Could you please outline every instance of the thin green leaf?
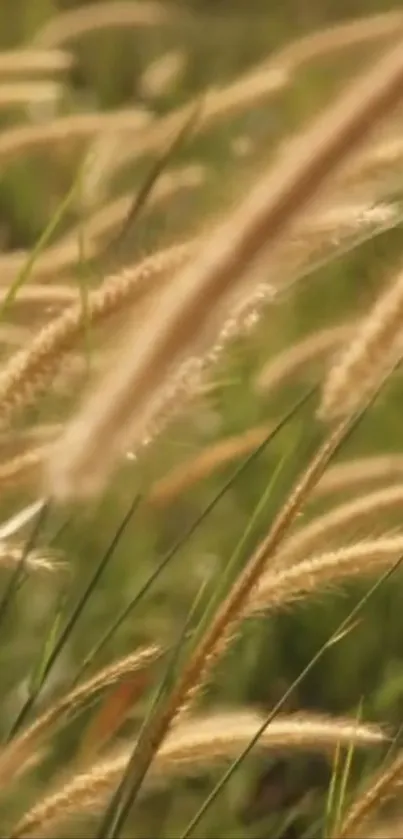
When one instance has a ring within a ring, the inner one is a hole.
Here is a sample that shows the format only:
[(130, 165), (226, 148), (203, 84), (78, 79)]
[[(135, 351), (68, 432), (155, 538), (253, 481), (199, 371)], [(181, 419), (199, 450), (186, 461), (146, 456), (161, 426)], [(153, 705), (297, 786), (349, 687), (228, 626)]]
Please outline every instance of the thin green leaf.
[(30, 253), (25, 264), (11, 284), (0, 306), (0, 319), (3, 317), (6, 311), (14, 301), (20, 289), (28, 280), (33, 267), (37, 259), (47, 244), (71, 205), (75, 199), (81, 178), (82, 165), (78, 170), (70, 188), (52, 217)]
[[(348, 782), (350, 777), (354, 752), (355, 748), (355, 744), (351, 742), (348, 748), (343, 771), (341, 776), (339, 797), (335, 811), (333, 822), (333, 833), (336, 834), (340, 826), (347, 792)], [(362, 716), (362, 699), (358, 707), (357, 719), (357, 724), (359, 724)]]
[(316, 392), (319, 386), (315, 385), (306, 392), (291, 408), (279, 422), (275, 428), (270, 431), (262, 442), (234, 471), (231, 476), (198, 516), (178, 539), (173, 546), (165, 555), (156, 569), (147, 579), (140, 589), (123, 609), (87, 655), (74, 678), (73, 685), (76, 684), (94, 660), (150, 589), (152, 585), (184, 546), (220, 501), (242, 473), (257, 459), (267, 446), (277, 435), (285, 425)]
[(196, 102), (185, 122), (173, 139), (153, 164), (144, 181), (134, 199), (133, 203), (121, 228), (116, 237), (107, 246), (102, 253), (102, 257), (103, 261), (110, 256), (116, 257), (130, 234), (152, 190), (160, 176), (170, 163), (177, 152), (184, 144), (195, 128), (200, 111), (201, 103)]
[(18, 589), (22, 578), (26, 569), (26, 562), (29, 555), (34, 548), (50, 508), (50, 501), (44, 501), (42, 506), (34, 523), (32, 530), (25, 543), (20, 560), (14, 568), (0, 602), (0, 626), (3, 621), (11, 601), (14, 595)]
[(107, 549), (102, 556), (94, 572), (82, 593), (65, 626), (48, 655), (42, 674), (42, 679), (25, 702), (12, 731), (13, 736), (17, 729), (37, 700), (40, 694), (49, 674), (66, 644), (89, 599), (112, 557), (116, 547), (133, 516), (141, 500), (140, 496), (136, 495), (113, 537)]
[[(174, 682), (181, 653), (185, 644), (194, 616), (201, 601), (208, 581), (206, 580), (201, 585), (192, 604), (176, 643), (169, 658), (165, 672), (150, 705), (149, 711), (144, 720), (123, 777), (108, 806), (97, 834), (98, 839), (111, 839), (119, 834), (130, 812), (133, 801), (141, 785), (143, 779), (136, 770), (138, 754), (149, 753), (151, 760), (154, 750), (153, 742), (149, 738), (149, 733), (154, 719), (165, 698), (169, 693)], [(144, 774), (148, 770), (145, 765)]]

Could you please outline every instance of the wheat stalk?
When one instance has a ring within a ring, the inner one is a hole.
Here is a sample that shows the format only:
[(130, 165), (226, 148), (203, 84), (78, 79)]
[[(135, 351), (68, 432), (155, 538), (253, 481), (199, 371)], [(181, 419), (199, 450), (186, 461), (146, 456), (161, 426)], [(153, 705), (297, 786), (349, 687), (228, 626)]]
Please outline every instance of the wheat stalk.
[(88, 140), (101, 133), (111, 131), (130, 132), (140, 132), (150, 120), (150, 115), (143, 110), (134, 107), (103, 113), (99, 112), (74, 114), (55, 118), (50, 122), (44, 125), (24, 125), (13, 127), (3, 132), (0, 136), (0, 160), (4, 163), (10, 161), (25, 151), (37, 149), (44, 145), (51, 145), (53, 152), (58, 145), (79, 140)]
[(39, 81), (29, 82), (26, 81), (18, 83), (0, 83), (0, 107), (6, 108), (17, 105), (23, 105), (40, 102), (54, 101), (61, 96), (62, 90), (60, 83), (51, 81)]
[(314, 495), (320, 496), (330, 493), (348, 489), (355, 489), (356, 485), (373, 481), (383, 480), (388, 482), (401, 479), (403, 475), (403, 456), (396, 454), (390, 454), (350, 459), (332, 466), (323, 475), (314, 491)]
[(85, 320), (89, 324), (98, 323), (127, 306), (155, 286), (159, 279), (185, 262), (195, 245), (186, 243), (172, 246), (145, 259), (138, 265), (106, 278), (97, 290), (88, 294), (86, 308), (84, 313), (81, 303), (75, 303), (43, 327), (28, 346), (11, 357), (0, 373), (0, 423), (6, 421), (14, 410), (32, 403), (43, 390), (58, 368), (65, 353), (70, 350), (81, 333)]
[(402, 340), (403, 292), (403, 275), (401, 271), (392, 281), (386, 290), (378, 297), (367, 316), (363, 319), (359, 328), (351, 341), (330, 370), (324, 386), (319, 414), (325, 419), (330, 419), (347, 413), (352, 410), (383, 374), (384, 370), (400, 357)]
[(149, 667), (155, 663), (162, 653), (162, 649), (154, 644), (137, 650), (133, 653), (112, 663), (98, 672), (89, 679), (61, 697), (48, 709), (38, 716), (30, 726), (0, 751), (0, 779), (2, 784), (20, 774), (30, 761), (34, 749), (38, 748), (38, 741), (56, 724), (66, 715), (75, 713), (96, 694), (138, 671)]
[(307, 363), (327, 355), (332, 352), (345, 340), (350, 336), (354, 326), (344, 323), (339, 325), (328, 327), (311, 334), (279, 353), (272, 359), (266, 363), (256, 378), (255, 383), (256, 390), (266, 394), (283, 383), (284, 379), (292, 375)]
[(134, 0), (127, 2), (103, 2), (98, 8), (88, 5), (81, 8), (66, 11), (53, 16), (51, 20), (38, 30), (33, 40), (33, 45), (45, 48), (53, 48), (90, 32), (112, 27), (145, 26), (155, 27), (165, 23), (171, 23), (174, 18), (173, 14), (163, 4), (149, 0), (138, 2)]
[(397, 536), (364, 541), (310, 558), (282, 571), (268, 571), (262, 577), (252, 596), (248, 612), (252, 613), (261, 610), (279, 609), (326, 586), (334, 586), (342, 580), (353, 580), (357, 577), (375, 573), (391, 566), (403, 551), (403, 536)]
[[(80, 262), (83, 248), (87, 260), (96, 257), (105, 247), (105, 240), (125, 221), (133, 204), (133, 190), (129, 194), (123, 195), (104, 206), (82, 223), (70, 230), (54, 244), (41, 251), (30, 271), (30, 279), (42, 282), (48, 281)], [(205, 176), (201, 166), (189, 165), (161, 175), (147, 200), (147, 210), (155, 208), (160, 202), (170, 198), (179, 190), (199, 186)], [(17, 273), (23, 270), (29, 259), (29, 251), (20, 251), (0, 256), (0, 264), (1, 282), (9, 283)], [(26, 294), (30, 295), (29, 286), (19, 291), (17, 302)], [(72, 288), (69, 294), (72, 298), (75, 293)], [(51, 291), (41, 293), (51, 295)]]
[[(281, 49), (270, 58), (226, 86), (210, 90), (204, 97), (202, 110), (199, 116), (198, 126), (199, 130), (209, 127), (217, 121), (278, 93), (285, 89), (303, 64), (338, 50), (389, 37), (395, 38), (400, 32), (403, 25), (403, 14), (395, 11), (346, 22), (323, 29), (301, 38)], [(117, 168), (148, 150), (158, 150), (166, 141), (167, 135), (176, 133), (186, 117), (186, 108), (181, 107), (161, 120), (130, 144), (116, 162)]]
[(275, 558), (276, 564), (280, 566), (293, 563), (299, 559), (302, 555), (306, 555), (316, 543), (329, 538), (335, 532), (344, 534), (346, 526), (357, 522), (361, 519), (367, 520), (370, 516), (372, 525), (374, 514), (395, 509), (401, 510), (403, 506), (403, 484), (380, 489), (332, 508), (330, 511), (316, 517), (305, 526), (300, 528), (284, 542), (282, 548)]
[[(168, 778), (179, 772), (196, 770), (200, 766), (219, 760), (230, 760), (241, 747), (248, 743), (259, 729), (262, 719), (259, 715), (245, 711), (196, 718), (177, 727), (167, 739), (156, 756), (151, 778)], [(129, 754), (125, 751), (117, 757), (97, 763), (90, 770), (76, 775), (59, 789), (35, 806), (21, 820), (11, 833), (12, 839), (42, 835), (60, 826), (64, 821), (77, 815), (96, 811), (104, 802), (121, 776), (127, 765)], [(258, 740), (257, 748), (264, 750), (286, 752), (300, 750), (319, 752), (333, 751), (340, 745), (348, 745), (352, 743), (358, 747), (365, 747), (381, 744), (386, 737), (376, 725), (357, 724), (353, 721), (341, 718), (329, 718), (313, 714), (297, 714), (277, 718)]]
[(401, 787), (403, 772), (403, 753), (401, 750), (397, 756), (389, 767), (380, 771), (369, 783), (366, 790), (355, 800), (348, 810), (344, 820), (337, 835), (337, 839), (352, 839), (356, 836), (360, 828), (364, 827), (367, 821), (374, 811), (378, 810), (392, 797), (396, 794), (397, 790)]
[(217, 469), (231, 461), (254, 450), (267, 436), (269, 432), (268, 426), (259, 426), (238, 435), (234, 435), (218, 441), (205, 449), (194, 458), (174, 468), (165, 476), (153, 484), (145, 500), (153, 507), (161, 508), (170, 503), (176, 498), (185, 492), (197, 482), (207, 477)]
[(39, 73), (56, 72), (69, 70), (73, 63), (73, 57), (66, 51), (58, 49), (49, 49), (20, 48), (16, 49), (2, 50), (0, 54), (0, 74), (5, 75), (14, 75)]
[(180, 274), (175, 283), (165, 290), (143, 330), (126, 341), (113, 365), (67, 430), (55, 452), (50, 468), (52, 490), (60, 497), (99, 490), (117, 459), (129, 444), (139, 446), (148, 433), (153, 420), (162, 407), (167, 377), (190, 350), (198, 352), (197, 343), (211, 326), (217, 307), (228, 305), (228, 299), (239, 287), (246, 274), (277, 240), (317, 194), (323, 184), (377, 122), (397, 104), (403, 92), (403, 51), (400, 45), (379, 62), (371, 73), (366, 73), (302, 136), (290, 143), (283, 157), (262, 177), (238, 210), (209, 237), (191, 266)]

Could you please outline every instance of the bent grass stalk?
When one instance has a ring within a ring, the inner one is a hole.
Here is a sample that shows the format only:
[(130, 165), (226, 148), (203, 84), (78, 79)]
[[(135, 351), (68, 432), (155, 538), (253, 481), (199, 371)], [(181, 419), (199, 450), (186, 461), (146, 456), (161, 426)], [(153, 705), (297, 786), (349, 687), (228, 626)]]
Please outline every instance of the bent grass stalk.
[(262, 177), (238, 210), (211, 235), (188, 270), (184, 270), (162, 295), (146, 326), (133, 338), (127, 338), (113, 366), (106, 374), (64, 434), (49, 465), (49, 485), (56, 496), (67, 497), (99, 490), (129, 441), (137, 447), (142, 443), (166, 399), (167, 378), (190, 351), (198, 352), (197, 343), (205, 335), (218, 306), (228, 306), (229, 296), (239, 289), (245, 276), (279, 239), (350, 153), (357, 148), (373, 127), (397, 105), (403, 94), (403, 51), (400, 45), (378, 62), (374, 70), (366, 73), (300, 137), (289, 144), (282, 159)]
[(37, 717), (19, 736), (15, 738), (0, 751), (0, 780), (4, 785), (14, 779), (15, 775), (19, 776), (32, 756), (32, 752), (38, 748), (38, 741), (54, 726), (58, 724), (68, 715), (75, 714), (95, 695), (130, 675), (141, 670), (151, 667), (162, 656), (162, 650), (154, 645), (140, 649), (129, 655), (109, 665), (59, 699), (48, 709)]
[(380, 294), (368, 314), (362, 321), (353, 338), (331, 368), (324, 385), (322, 400), (319, 411), (320, 416), (326, 420), (345, 414), (354, 409), (360, 400), (382, 374), (385, 368), (399, 357), (402, 351), (403, 278), (401, 270), (384, 292)]
[[(202, 765), (228, 760), (248, 741), (261, 724), (262, 718), (245, 710), (241, 712), (225, 713), (191, 719), (177, 727), (167, 739), (156, 756), (150, 782), (157, 780), (169, 781), (173, 775), (191, 773)], [(44, 831), (54, 830), (72, 816), (97, 811), (102, 806), (127, 765), (129, 754), (127, 750), (121, 755), (98, 763), (82, 774), (78, 774), (50, 796), (46, 798), (25, 815), (12, 831), (10, 839), (42, 835)], [(353, 742), (358, 747), (368, 747), (381, 744), (385, 738), (384, 732), (375, 725), (356, 724), (354, 720), (299, 713), (278, 718), (259, 740), (259, 749), (277, 754), (300, 751), (331, 752), (340, 744), (347, 746)]]
[(403, 509), (403, 485), (398, 485), (381, 489), (334, 507), (328, 512), (316, 517), (306, 525), (300, 528), (286, 540), (275, 559), (276, 565), (292, 564), (310, 551), (312, 546), (331, 536), (334, 531), (345, 532), (344, 527), (371, 516), (371, 523), (377, 513)]
[[(46, 324), (33, 339), (30, 345), (13, 355), (0, 373), (0, 424), (8, 419), (13, 411), (32, 403), (39, 393), (43, 392), (65, 353), (72, 349), (84, 326), (82, 303), (77, 303), (72, 305), (53, 320)], [(185, 243), (181, 245), (174, 245), (145, 259), (138, 266), (107, 277), (98, 290), (88, 293), (87, 299), (86, 322), (90, 325), (99, 323), (143, 295), (168, 272), (173, 271), (188, 259), (193, 250), (193, 245)]]
[(314, 495), (320, 496), (339, 491), (350, 490), (373, 481), (386, 481), (389, 485), (390, 481), (400, 481), (403, 475), (403, 456), (395, 452), (395, 454), (379, 455), (351, 459), (335, 464), (325, 472), (314, 491)]

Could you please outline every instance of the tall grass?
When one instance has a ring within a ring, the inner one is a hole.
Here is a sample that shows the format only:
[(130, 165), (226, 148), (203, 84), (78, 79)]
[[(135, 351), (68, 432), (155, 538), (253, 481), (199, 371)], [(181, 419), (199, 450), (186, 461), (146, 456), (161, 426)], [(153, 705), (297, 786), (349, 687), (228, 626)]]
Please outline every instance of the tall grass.
[(149, 2), (104, 2), (57, 12), (43, 9), (34, 22), (22, 2), (24, 31), (0, 53), (0, 148), (1, 272), (0, 467), (3, 524), (0, 528), (1, 833), (11, 837), (48, 835), (135, 836), (354, 836), (397, 829), (402, 766), (399, 737), (402, 682), (400, 567), (403, 559), (401, 422), (401, 235), (403, 188), (400, 139), (403, 98), (403, 18), (400, 9), (343, 20), (325, 21), (319, 9), (317, 31), (292, 29), (293, 1), (276, 11), (253, 3), (250, 10), (213, 10)]

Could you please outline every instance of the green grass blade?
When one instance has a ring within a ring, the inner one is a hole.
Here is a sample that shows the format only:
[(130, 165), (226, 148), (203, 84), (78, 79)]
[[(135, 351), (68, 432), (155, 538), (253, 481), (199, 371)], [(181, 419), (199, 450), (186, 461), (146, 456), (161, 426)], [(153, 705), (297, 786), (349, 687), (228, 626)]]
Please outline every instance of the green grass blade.
[(260, 455), (267, 446), (290, 420), (317, 391), (317, 384), (306, 392), (291, 408), (279, 422), (275, 428), (270, 431), (262, 442), (236, 469), (218, 492), (206, 506), (199, 516), (195, 519), (165, 555), (154, 572), (150, 575), (134, 596), (119, 614), (97, 643), (87, 655), (74, 679), (73, 686), (77, 683), (87, 669), (123, 623), (147, 593), (152, 585), (184, 546), (238, 478)]
[(235, 548), (224, 570), (220, 572), (220, 577), (213, 593), (202, 617), (194, 637), (194, 643), (197, 645), (212, 619), (220, 602), (224, 599), (232, 582), (239, 568), (239, 563), (250, 536), (254, 529), (266, 504), (274, 489), (278, 479), (286, 464), (298, 445), (298, 441), (293, 438), (289, 446), (289, 450), (281, 457), (268, 482), (268, 484), (257, 504), (252, 514), (244, 533)]
[(16, 722), (13, 727), (13, 735), (39, 697), (48, 676), (71, 634), (89, 599), (112, 557), (116, 547), (133, 516), (140, 502), (140, 496), (136, 495), (113, 537), (107, 549), (102, 556), (93, 574), (84, 589), (64, 628), (48, 653), (42, 672), (42, 678), (25, 702)]
[[(341, 824), (342, 815), (346, 798), (348, 783), (350, 777), (355, 746), (353, 742), (351, 742), (348, 748), (344, 766), (340, 782), (340, 789), (339, 796), (334, 816), (332, 829), (333, 835), (337, 835), (337, 832)], [(357, 724), (359, 724), (362, 716), (362, 699), (358, 709), (357, 720)]]
[(128, 237), (132, 232), (134, 226), (149, 196), (159, 177), (171, 162), (178, 151), (184, 144), (192, 133), (196, 125), (200, 110), (200, 103), (197, 102), (184, 123), (167, 147), (156, 160), (151, 167), (144, 181), (134, 199), (132, 205), (122, 226), (116, 237), (109, 244), (102, 254), (103, 260), (109, 256), (117, 257)]
[(61, 623), (63, 612), (63, 608), (67, 597), (67, 593), (63, 592), (59, 600), (54, 614), (51, 621), (49, 630), (46, 636), (38, 662), (31, 675), (28, 695), (10, 728), (6, 741), (7, 742), (13, 738), (21, 726), (30, 712), (39, 694), (46, 675), (46, 667)]
[(18, 589), (22, 578), (26, 568), (26, 561), (29, 555), (34, 548), (50, 508), (50, 502), (45, 500), (39, 512), (30, 534), (27, 539), (19, 561), (14, 568), (0, 602), (0, 627), (2, 623), (11, 601), (14, 595)]
[(327, 797), (326, 798), (325, 825), (325, 837), (330, 836), (333, 827), (334, 821), (333, 815), (335, 808), (339, 770), (339, 766), (341, 757), (341, 751), (340, 744), (338, 741), (333, 761), (332, 774)]
[(11, 284), (0, 306), (0, 319), (3, 317), (6, 311), (14, 301), (19, 291), (29, 278), (32, 269), (38, 257), (42, 251), (47, 245), (53, 234), (74, 200), (81, 180), (82, 166), (80, 166), (70, 188), (52, 217), (30, 253), (25, 264)]
[[(149, 737), (149, 733), (152, 728), (152, 723), (164, 699), (169, 693), (175, 678), (180, 657), (195, 614), (201, 601), (208, 581), (204, 581), (201, 585), (192, 604), (178, 638), (169, 657), (165, 672), (150, 706), (149, 711), (143, 723), (123, 778), (120, 783), (108, 806), (99, 829), (96, 839), (112, 839), (112, 837), (118, 837), (128, 817), (154, 751), (153, 741)], [(149, 756), (149, 761), (144, 763), (142, 776), (136, 770), (136, 765), (139, 754), (143, 755), (145, 751)]]

